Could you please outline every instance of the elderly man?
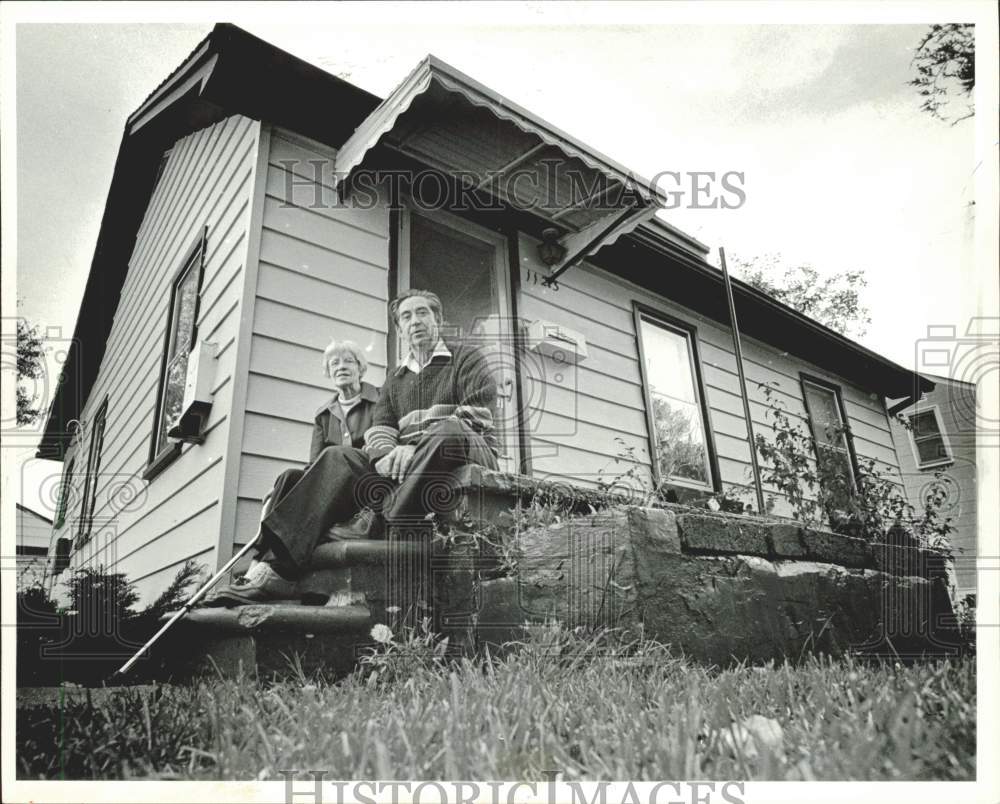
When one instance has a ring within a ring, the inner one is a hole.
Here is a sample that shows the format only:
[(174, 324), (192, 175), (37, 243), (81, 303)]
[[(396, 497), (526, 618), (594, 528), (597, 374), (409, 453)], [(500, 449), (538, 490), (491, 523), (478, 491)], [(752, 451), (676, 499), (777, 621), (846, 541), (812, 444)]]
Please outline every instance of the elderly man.
[(495, 380), (479, 350), (460, 344), (445, 344), (441, 337), (443, 314), (439, 297), (429, 291), (407, 290), (391, 303), (390, 312), (409, 351), (383, 385), (363, 449), (345, 445), (328, 447), (260, 523), (273, 555), (249, 582), (220, 591), (214, 598), (215, 604), (230, 605), (294, 596), (294, 581), (307, 566), (314, 549), (334, 523), (342, 523), (334, 532), (338, 538), (380, 537), (383, 525), (412, 526), (422, 524), (431, 509), (427, 501), (435, 496), (428, 485), (443, 483), (453, 469), (471, 462), (496, 469), (498, 449), (492, 417), (496, 393)]

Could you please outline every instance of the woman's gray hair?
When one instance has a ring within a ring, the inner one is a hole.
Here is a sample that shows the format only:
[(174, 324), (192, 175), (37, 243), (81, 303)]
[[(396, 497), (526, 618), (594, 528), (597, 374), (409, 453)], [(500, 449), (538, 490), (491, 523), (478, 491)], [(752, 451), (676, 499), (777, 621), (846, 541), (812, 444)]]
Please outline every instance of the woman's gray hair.
[(355, 342), (348, 340), (339, 341), (333, 340), (325, 349), (323, 355), (323, 367), (325, 376), (332, 377), (329, 366), (330, 360), (336, 355), (345, 353), (350, 354), (354, 357), (358, 364), (360, 378), (365, 375), (367, 368), (367, 360), (362, 350)]

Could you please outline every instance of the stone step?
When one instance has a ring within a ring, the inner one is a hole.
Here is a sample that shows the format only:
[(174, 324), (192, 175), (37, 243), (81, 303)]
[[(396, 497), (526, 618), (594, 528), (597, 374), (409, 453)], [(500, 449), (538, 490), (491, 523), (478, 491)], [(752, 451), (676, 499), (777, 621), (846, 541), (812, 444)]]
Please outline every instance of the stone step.
[[(276, 601), (268, 604), (248, 605), (231, 608), (198, 608), (189, 612), (183, 620), (186, 625), (222, 633), (253, 633), (263, 631), (283, 632), (290, 631), (305, 633), (346, 633), (364, 631), (371, 628), (374, 622), (367, 606), (352, 605), (344, 606), (304, 606), (296, 601)], [(173, 613), (167, 613), (162, 619), (167, 620)]]
[(385, 540), (360, 540), (330, 542), (319, 545), (315, 549), (310, 563), (313, 569), (336, 569), (361, 565), (383, 564), (391, 557), (418, 557), (433, 549), (433, 545), (418, 541), (404, 541), (395, 539)]

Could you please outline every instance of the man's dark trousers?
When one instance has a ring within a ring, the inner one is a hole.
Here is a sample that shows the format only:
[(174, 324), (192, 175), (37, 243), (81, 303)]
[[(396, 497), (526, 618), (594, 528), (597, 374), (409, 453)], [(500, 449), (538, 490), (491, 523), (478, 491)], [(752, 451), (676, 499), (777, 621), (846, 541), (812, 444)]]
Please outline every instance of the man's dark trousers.
[(481, 435), (460, 419), (448, 418), (432, 425), (418, 444), (404, 480), (398, 485), (375, 471), (373, 462), (363, 450), (345, 446), (331, 446), (322, 451), (315, 462), (299, 475), (299, 470), (291, 470), (280, 477), (275, 490), (276, 503), (263, 521), (265, 544), (275, 555), (275, 567), (284, 576), (294, 578), (307, 568), (314, 549), (332, 525), (349, 519), (365, 506), (382, 512), (388, 525), (414, 525), (420, 522), (442, 502), (450, 498), (454, 469), (472, 463), (495, 469), (497, 465), (495, 456)]

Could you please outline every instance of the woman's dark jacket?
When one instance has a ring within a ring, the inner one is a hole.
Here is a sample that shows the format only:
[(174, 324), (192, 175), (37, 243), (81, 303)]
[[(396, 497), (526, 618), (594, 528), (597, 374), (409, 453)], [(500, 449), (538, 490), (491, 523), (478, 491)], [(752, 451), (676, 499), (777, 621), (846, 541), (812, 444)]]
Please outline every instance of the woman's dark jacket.
[(350, 445), (360, 449), (364, 446), (364, 433), (371, 425), (375, 407), (379, 394), (379, 389), (369, 383), (361, 382), (361, 399), (347, 414), (345, 419), (339, 405), (339, 392), (335, 391), (331, 399), (317, 411), (314, 424), (309, 462), (313, 463), (325, 447), (339, 445)]

